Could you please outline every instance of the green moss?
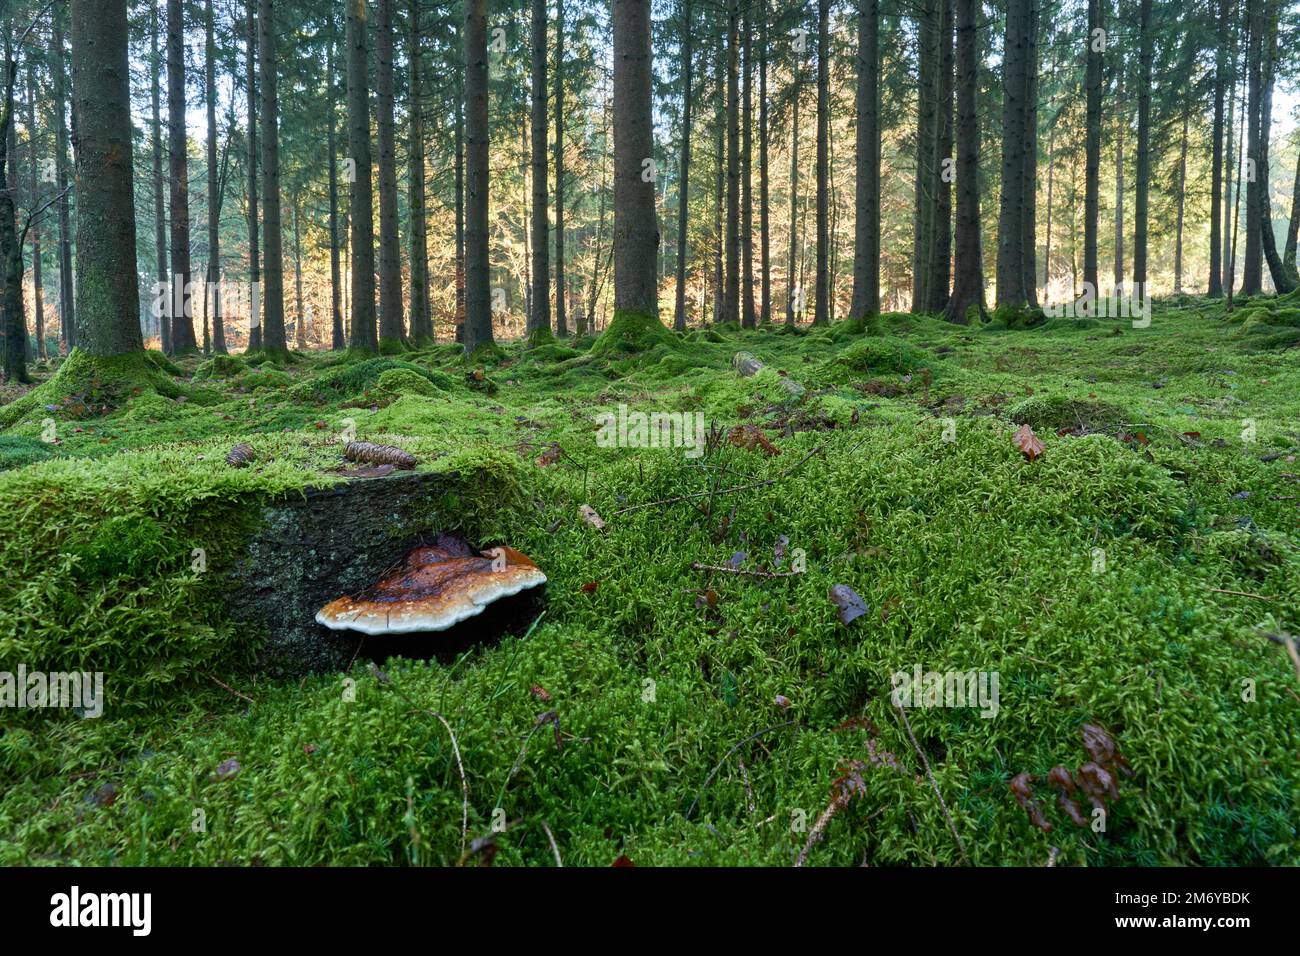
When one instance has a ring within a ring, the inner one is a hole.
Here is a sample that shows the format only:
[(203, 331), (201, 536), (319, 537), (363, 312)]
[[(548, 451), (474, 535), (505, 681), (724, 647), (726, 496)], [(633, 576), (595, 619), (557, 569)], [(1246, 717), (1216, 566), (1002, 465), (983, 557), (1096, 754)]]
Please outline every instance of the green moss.
[(289, 386), (292, 380), (288, 374), (275, 368), (256, 368), (248, 371), (234, 379), (232, 383), (235, 387), (250, 391), (261, 389), (277, 389)]
[(864, 374), (888, 372), (906, 374), (917, 371), (923, 367), (933, 367), (939, 360), (933, 354), (902, 339), (890, 335), (857, 343), (847, 348), (833, 360), (834, 365), (851, 373)]
[(398, 394), (411, 394), (427, 396), (433, 396), (450, 387), (450, 378), (439, 373), (420, 374), (408, 368), (393, 368), (380, 373), (376, 386), (381, 390)]
[(401, 369), (423, 378), (436, 386), (438, 381), (433, 372), (416, 364), (385, 357), (371, 357), (345, 361), (292, 386), (288, 391), (292, 400), (318, 403), (355, 397), (378, 382), (379, 377), (386, 371)]
[(616, 310), (610, 324), (602, 333), (591, 349), (592, 354), (604, 357), (609, 357), (641, 353), (657, 347), (676, 349), (679, 345), (677, 338), (656, 316), (631, 310)]
[(0, 435), (0, 471), (18, 468), (55, 457), (57, 446), (39, 439), (16, 435)]
[(180, 377), (186, 374), (184, 370), (173, 362), (162, 352), (158, 350), (146, 350), (146, 358), (160, 371), (175, 377)]
[(52, 415), (56, 421), (111, 410), (150, 390), (171, 398), (181, 395), (183, 390), (141, 352), (107, 357), (95, 357), (75, 348), (52, 378), (0, 410), (0, 429), (8, 428), (26, 417)]
[(1075, 429), (1113, 433), (1125, 424), (1136, 425), (1141, 421), (1131, 411), (1107, 402), (1083, 399), (1072, 399), (1063, 395), (1037, 395), (1020, 401), (1008, 409), (1008, 417), (1017, 424), (1027, 424), (1039, 431), (1054, 431), (1062, 429)]
[[(232, 378), (248, 370), (250, 363), (248, 359), (236, 356), (218, 354), (200, 364), (195, 370), (193, 380), (197, 382), (212, 379), (221, 379)], [(257, 353), (255, 357), (259, 358), (263, 357), (265, 353)]]

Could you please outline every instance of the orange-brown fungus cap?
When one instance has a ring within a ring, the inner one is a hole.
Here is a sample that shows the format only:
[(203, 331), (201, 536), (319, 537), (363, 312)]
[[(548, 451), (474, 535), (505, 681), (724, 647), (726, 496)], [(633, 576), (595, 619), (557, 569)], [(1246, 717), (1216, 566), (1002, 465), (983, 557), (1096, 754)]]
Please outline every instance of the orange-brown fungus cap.
[(409, 552), (398, 565), (373, 585), (356, 595), (340, 597), (318, 611), (316, 621), (332, 630), (355, 630), (371, 635), (444, 630), (483, 611), (493, 601), (545, 583), (548, 578), (528, 557), (509, 547), (492, 548), (477, 556), (460, 540), (444, 536), (433, 546), (418, 547)]

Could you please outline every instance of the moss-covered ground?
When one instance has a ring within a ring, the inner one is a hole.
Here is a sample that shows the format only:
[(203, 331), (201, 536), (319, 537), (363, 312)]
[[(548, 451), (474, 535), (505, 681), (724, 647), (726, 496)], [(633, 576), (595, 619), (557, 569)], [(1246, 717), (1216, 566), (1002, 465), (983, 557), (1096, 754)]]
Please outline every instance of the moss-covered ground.
[[(713, 329), (661, 334), (627, 322), (612, 339), (510, 345), (469, 366), (451, 344), (386, 358), (301, 354), (294, 362), (149, 358), (127, 369), (37, 369), (38, 388), (0, 411), (0, 669), (104, 671), (105, 715), (95, 720), (55, 711), (0, 711), (0, 864), (452, 864), (612, 864), (793, 864), (835, 793), (844, 803), (806, 854), (808, 864), (1300, 864), (1300, 682), (1280, 639), (1300, 626), (1300, 357), (1295, 302), (1206, 303), (1185, 299), (1159, 306), (1150, 325), (1054, 319), (1032, 329), (956, 328), (929, 317), (885, 315), (878, 336), (850, 323), (813, 331)], [(458, 508), (446, 521), (480, 543), (505, 542), (533, 557), (550, 578), (546, 612), (526, 636), (487, 644), (450, 663), (399, 659), (291, 681), (269, 680), (251, 665), (259, 636), (228, 621), (217, 585), (265, 498), (335, 481), (344, 439), (398, 444), (456, 483)], [(1106, 727), (1133, 768), (1098, 826), (1074, 827), (1044, 782), (1050, 768), (1083, 763), (1082, 724)], [(995, 718), (968, 707), (898, 710), (890, 703), (891, 673), (997, 671), (1001, 695)], [(707, 449), (600, 447), (595, 416), (624, 406), (646, 412), (701, 412), (711, 434)], [(1008, 785), (1026, 771), (1052, 830), (1036, 828)], [(827, 590), (848, 585), (869, 609), (845, 626)], [(1028, 423), (1046, 446), (1032, 461), (1011, 440)], [(737, 425), (756, 425), (778, 453), (729, 437)], [(223, 460), (236, 441), (253, 445), (254, 464), (237, 470)], [(731, 368), (742, 349), (767, 365), (748, 379)], [(585, 504), (605, 520), (601, 531), (579, 513)], [(780, 378), (806, 386), (795, 401)]]

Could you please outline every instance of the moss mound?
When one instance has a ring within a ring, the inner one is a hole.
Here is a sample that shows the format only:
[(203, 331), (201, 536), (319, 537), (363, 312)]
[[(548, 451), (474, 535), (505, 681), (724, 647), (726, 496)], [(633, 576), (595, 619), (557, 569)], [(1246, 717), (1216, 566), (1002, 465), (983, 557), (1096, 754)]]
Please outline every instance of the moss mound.
[(408, 368), (391, 368), (381, 373), (377, 380), (377, 389), (397, 394), (411, 394), (431, 397), (451, 387), (451, 378), (440, 373), (432, 373), (420, 374)]
[(1055, 431), (1063, 429), (1076, 429), (1082, 432), (1099, 432), (1113, 434), (1127, 423), (1134, 423), (1139, 420), (1128, 410), (1113, 404), (1101, 401), (1072, 399), (1062, 395), (1031, 396), (1008, 408), (1008, 417), (1017, 424), (1027, 424), (1038, 431)]
[(237, 387), (249, 391), (253, 391), (261, 389), (277, 389), (289, 386), (292, 380), (288, 374), (276, 368), (259, 367), (252, 369), (237, 377), (231, 383)]
[(31, 437), (15, 435), (0, 435), (0, 471), (18, 468), (55, 457), (57, 446)]
[(662, 324), (656, 316), (629, 310), (616, 310), (613, 319), (591, 348), (591, 354), (603, 357), (616, 357), (646, 352), (657, 347), (675, 349), (679, 347), (679, 341), (672, 331)]
[(858, 374), (885, 373), (910, 374), (924, 367), (932, 368), (940, 361), (934, 354), (903, 339), (892, 336), (883, 336), (858, 343), (846, 349), (832, 360), (832, 364), (840, 370)]
[[(225, 379), (237, 376), (248, 370), (250, 366), (250, 361), (243, 357), (218, 354), (200, 364), (195, 370), (193, 380), (197, 382), (212, 379)], [(258, 358), (262, 357), (259, 352)]]
[(386, 357), (371, 357), (363, 359), (347, 361), (326, 370), (294, 385), (289, 389), (289, 395), (293, 400), (321, 403), (354, 397), (375, 385), (384, 372), (399, 369), (408, 371), (437, 386), (439, 381), (434, 373), (417, 364)]
[(160, 371), (175, 377), (182, 377), (186, 374), (184, 369), (173, 362), (162, 352), (158, 350), (146, 350), (146, 358)]
[(52, 378), (17, 400), (0, 409), (0, 429), (7, 428), (35, 413), (52, 416), (56, 421), (107, 414), (139, 395), (152, 391), (167, 397), (177, 397), (184, 392), (142, 352), (108, 357), (95, 357), (75, 348)]

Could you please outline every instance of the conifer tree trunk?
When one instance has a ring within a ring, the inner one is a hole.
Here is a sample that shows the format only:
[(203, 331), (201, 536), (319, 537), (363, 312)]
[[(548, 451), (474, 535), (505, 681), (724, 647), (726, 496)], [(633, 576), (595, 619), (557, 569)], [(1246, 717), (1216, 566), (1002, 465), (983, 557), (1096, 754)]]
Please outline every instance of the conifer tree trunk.
[(403, 306), (400, 242), (398, 216), (394, 104), (394, 40), (392, 0), (377, 0), (376, 35), (376, 114), (380, 224), (379, 249), (379, 346), (381, 351), (400, 351), (405, 340)]
[(1139, 8), (1139, 48), (1138, 135), (1136, 166), (1134, 248), (1134, 274), (1135, 290), (1140, 297), (1148, 295), (1148, 266), (1149, 198), (1151, 171), (1150, 142), (1151, 128), (1151, 92), (1153, 45), (1151, 18), (1152, 0), (1141, 0)]
[(996, 269), (996, 302), (999, 307), (1022, 308), (1029, 299), (1024, 287), (1023, 220), (1025, 156), (1028, 109), (1024, 97), (1027, 89), (1025, 80), (1028, 64), (1028, 36), (1030, 0), (1008, 0), (1004, 34), (1001, 180)]
[(331, 348), (336, 351), (346, 348), (341, 301), (341, 279), (338, 183), (337, 124), (337, 85), (335, 51), (336, 43), (336, 27), (334, 18), (330, 18), (326, 65), (329, 115), (327, 135), (329, 198), (329, 228), (331, 285), (330, 289), (331, 315)]
[(409, 153), (410, 279), (409, 332), (416, 346), (426, 346), (434, 341), (429, 293), (428, 251), (425, 170), (425, 143), (420, 13), (419, 0), (410, 0), (408, 8), (408, 32), (407, 55), (409, 67)]
[(1216, 49), (1211, 140), (1211, 179), (1208, 295), (1215, 298), (1222, 295), (1222, 218), (1223, 207), (1225, 88), (1227, 81), (1226, 51), (1229, 40), (1228, 14), (1230, 7), (1228, 0), (1219, 0), (1218, 35)]
[[(44, 295), (42, 271), (42, 253), (40, 223), (34, 218), (27, 231), (32, 244), (33, 314), (37, 359), (43, 361), (47, 358), (45, 335)], [(36, 146), (36, 94), (35, 73), (32, 59), (29, 55), (26, 64), (27, 87), (28, 161), (30, 175), (29, 186), (29, 207), (34, 210), (38, 202), (38, 169), (39, 163)]]
[(284, 310), (281, 192), (280, 183), (278, 86), (276, 41), (272, 0), (259, 0), (258, 31), (259, 76), (261, 99), (261, 159), (263, 210), (262, 214), (264, 291), (263, 349), (276, 356), (288, 355)]
[(644, 176), (646, 159), (653, 159), (652, 100), (652, 69), (650, 0), (614, 0), (613, 35), (614, 71), (613, 120), (614, 142), (614, 216), (613, 247), (616, 319), (620, 313), (658, 320), (656, 255), (659, 241), (655, 201), (655, 183)]
[(1261, 102), (1263, 90), (1261, 57), (1262, 47), (1263, 18), (1260, 11), (1261, 0), (1246, 0), (1248, 39), (1247, 49), (1248, 97), (1246, 121), (1246, 213), (1244, 258), (1240, 294), (1244, 296), (1257, 295), (1262, 291), (1262, 211), (1261, 194), (1263, 186), (1262, 176), (1261, 123), (1262, 111)]
[(1106, 44), (1102, 11), (1101, 0), (1088, 0), (1088, 23), (1089, 31), (1085, 73), (1086, 101), (1085, 136), (1085, 194), (1083, 263), (1084, 285), (1095, 295), (1099, 293), (1098, 276), (1099, 180), (1100, 166), (1103, 57)]
[(1036, 242), (1037, 220), (1038, 147), (1038, 99), (1040, 0), (1026, 0), (1029, 20), (1026, 33), (1027, 41), (1025, 80), (1025, 137), (1023, 181), (1023, 199), (1021, 213), (1022, 238), (1021, 242), (1023, 282), (1027, 305), (1031, 308), (1038, 308), (1037, 285), (1037, 251)]
[(1117, 91), (1115, 97), (1116, 131), (1115, 138), (1116, 142), (1115, 191), (1114, 288), (1117, 295), (1122, 293), (1125, 283), (1125, 174), (1126, 170), (1124, 146), (1128, 123), (1127, 105), (1124, 90), (1124, 66), (1121, 61), (1117, 83)]
[(769, 152), (769, 126), (767, 89), (768, 19), (767, 0), (759, 0), (759, 175), (760, 179), (759, 196), (761, 242), (760, 255), (760, 300), (759, 321), (765, 323), (772, 321), (771, 278)]
[(464, 60), (465, 64), (464, 100), (465, 122), (465, 321), (464, 342), (466, 355), (471, 357), (477, 348), (494, 344), (490, 296), (488, 210), (488, 135), (488, 74), (486, 0), (465, 0)]
[(927, 295), (925, 311), (941, 314), (946, 306), (949, 294), (952, 241), (952, 178), (954, 122), (954, 71), (955, 67), (954, 36), (955, 13), (953, 0), (939, 0), (942, 8), (940, 21), (935, 131), (935, 156), (931, 172), (935, 197), (933, 203), (932, 241), (928, 253), (930, 273), (924, 284)]
[(968, 323), (968, 308), (976, 305), (982, 318), (985, 312), (981, 246), (980, 201), (978, 180), (980, 141), (977, 105), (978, 78), (977, 25), (977, 0), (956, 0), (956, 84), (957, 88), (956, 169), (957, 212), (956, 216), (955, 261), (953, 289), (944, 316), (947, 321), (963, 325)]
[(752, 143), (753, 97), (752, 28), (749, 3), (747, 2), (742, 20), (742, 46), (743, 58), (741, 152), (742, 186), (742, 220), (741, 231), (742, 277), (741, 281), (742, 297), (741, 325), (746, 328), (754, 328), (756, 324), (755, 305), (753, 297), (753, 210)]
[(1257, 176), (1261, 184), (1259, 192), (1261, 243), (1263, 256), (1267, 264), (1275, 292), (1280, 295), (1290, 293), (1295, 287), (1278, 252), (1272, 218), (1269, 192), (1270, 172), (1270, 140), (1273, 96), (1278, 52), (1278, 6), (1266, 1), (1261, 54), (1263, 58), (1262, 81), (1263, 85), (1260, 126), (1260, 160)]
[(12, 13), (6, 25), (5, 52), (2, 98), (0, 102), (0, 271), (0, 316), (3, 320), (3, 380), (9, 384), (30, 382), (27, 366), (27, 336), (25, 306), (22, 288), (23, 270), (22, 238), (18, 235), (14, 197), (17, 191), (15, 153), (15, 89), (18, 67), (12, 40)]
[(550, 295), (548, 180), (548, 153), (547, 14), (546, 0), (531, 0), (531, 155), (532, 177), (531, 232), (532, 236), (531, 263), (532, 295), (527, 321), (527, 333), (551, 334)]
[[(59, 0), (53, 10), (53, 45), (51, 63), (54, 79), (55, 128), (56, 136), (56, 188), (60, 197), (57, 204), (59, 238), (60, 308), (61, 344), (63, 353), (69, 352), (76, 344), (75, 298), (73, 279), (68, 164), (67, 92), (64, 25), (67, 12), (67, 0)], [(153, 73), (154, 107), (153, 144), (155, 152), (154, 177), (159, 236), (165, 237), (161, 200), (161, 147), (159, 139), (157, 71), (156, 64)], [(157, 5), (151, 5), (153, 22), (151, 33), (154, 52), (153, 63), (157, 64)], [(161, 276), (166, 270), (165, 238), (161, 242), (157, 270)]]
[(168, 299), (172, 329), (172, 350), (175, 355), (196, 351), (197, 345), (191, 315), (190, 221), (188, 199), (188, 173), (183, 16), (183, 0), (167, 0), (167, 58), (171, 247), (171, 294)]
[(218, 173), (216, 110), (216, 54), (213, 0), (205, 0), (205, 95), (207, 114), (208, 257), (205, 298), (212, 321), (212, 348), (220, 355), (228, 352), (225, 338), (222, 301), (220, 295), (220, 236), (221, 186)]
[(727, 87), (726, 102), (727, 178), (724, 312), (720, 317), (721, 322), (739, 322), (741, 285), (740, 266), (740, 189), (739, 126), (740, 122), (739, 63), (739, 0), (729, 0), (727, 8)]
[(799, 144), (802, 61), (795, 63), (792, 84), (791, 148), (790, 185), (789, 249), (788, 253), (786, 325), (793, 328), (796, 324), (796, 298), (799, 292), (797, 277), (799, 177)]
[(857, 0), (858, 35), (856, 123), (856, 178), (854, 280), (850, 318), (854, 319), (878, 315), (880, 309), (879, 285), (880, 263), (880, 198), (879, 57), (879, 0)]
[(692, 84), (693, 75), (692, 48), (692, 0), (684, 0), (682, 7), (682, 50), (683, 96), (682, 134), (678, 197), (676, 284), (674, 328), (679, 331), (686, 331), (686, 277), (688, 210), (688, 194), (691, 156)]
[(77, 234), (76, 307), (79, 318), (77, 345), (95, 357), (144, 351), (140, 327), (129, 85), (127, 0), (71, 0), (72, 82), (74, 124), (76, 131)]
[(1182, 130), (1177, 178), (1176, 201), (1176, 233), (1174, 273), (1174, 294), (1182, 293), (1183, 265), (1183, 248), (1185, 205), (1185, 196), (1190, 110), (1189, 104), (1184, 103)]
[(555, 91), (555, 126), (554, 149), (555, 183), (555, 333), (558, 338), (568, 337), (567, 303), (568, 293), (565, 272), (565, 216), (564, 199), (565, 195), (564, 130), (565, 115), (564, 98), (564, 29), (564, 0), (556, 0), (556, 28), (554, 81)]
[(375, 265), (373, 201), (367, 42), (368, 0), (347, 0), (346, 38), (347, 56), (347, 118), (350, 167), (355, 171), (351, 185), (350, 208), (350, 246), (351, 322), (349, 349), (374, 352), (379, 348), (375, 296)]
[(263, 343), (263, 333), (261, 321), (261, 276), (260, 225), (258, 173), (260, 151), (257, 132), (258, 100), (256, 63), (257, 55), (256, 0), (246, 0), (246, 56), (247, 126), (248, 151), (247, 160), (247, 206), (250, 286), (248, 351), (261, 350)]
[(940, 0), (919, 0), (917, 5), (918, 83), (913, 224), (912, 277), (911, 311), (919, 312), (925, 309), (929, 299), (929, 283), (932, 271), (933, 229), (936, 212), (934, 190), (935, 174), (934, 163), (937, 150), (936, 121), (936, 95), (938, 90), (939, 56)]
[(829, 214), (829, 146), (830, 124), (829, 81), (829, 14), (830, 0), (818, 0), (817, 149), (816, 167), (817, 211), (815, 310), (814, 325), (830, 324), (830, 285), (829, 262), (830, 251)]

